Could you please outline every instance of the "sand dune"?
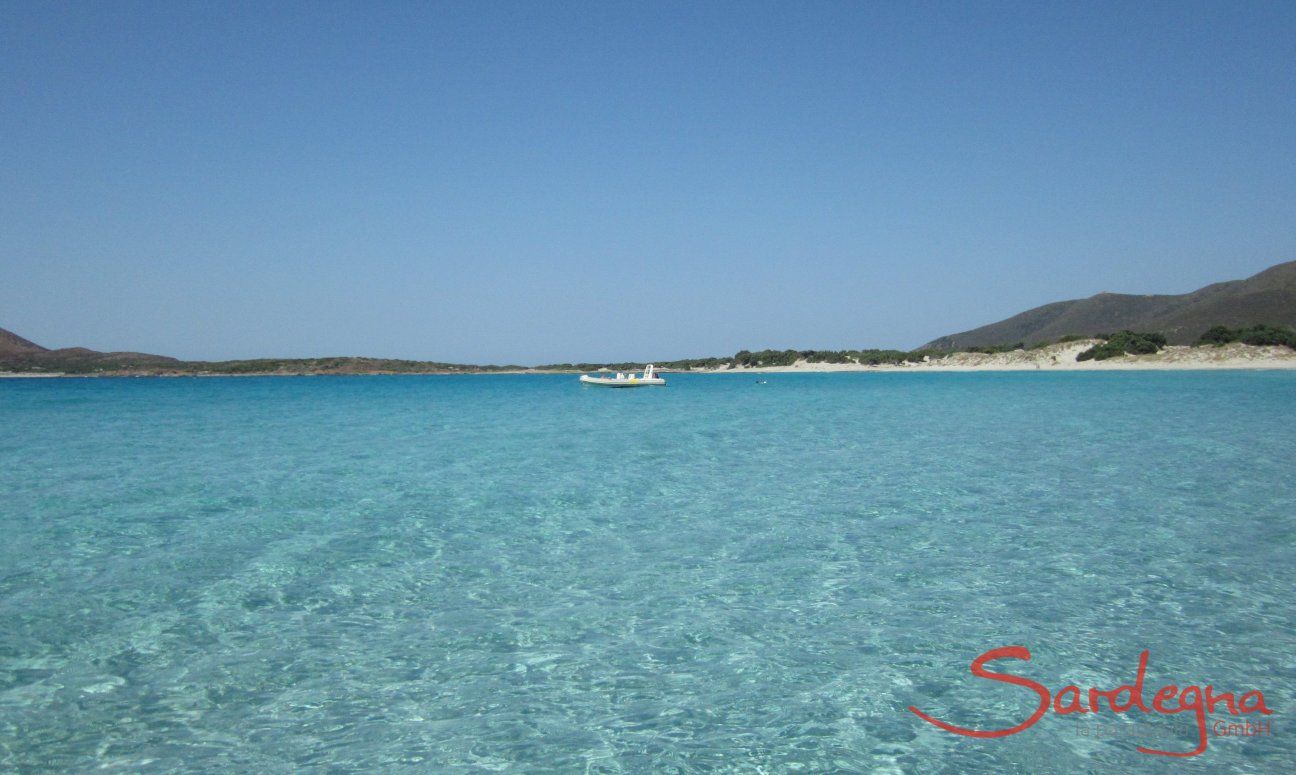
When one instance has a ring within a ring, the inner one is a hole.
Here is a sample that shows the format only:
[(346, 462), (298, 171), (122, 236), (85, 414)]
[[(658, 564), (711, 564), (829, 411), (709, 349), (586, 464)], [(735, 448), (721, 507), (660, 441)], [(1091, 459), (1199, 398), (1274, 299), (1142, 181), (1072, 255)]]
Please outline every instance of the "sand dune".
[(1077, 361), (1076, 356), (1100, 340), (1082, 340), (1035, 349), (992, 354), (972, 353), (957, 353), (912, 364), (868, 366), (853, 364), (814, 363), (799, 361), (791, 366), (741, 368), (698, 371), (789, 372), (891, 371), (933, 372), (944, 371), (1033, 371), (1042, 370), (1069, 371), (1241, 369), (1296, 369), (1296, 351), (1281, 346), (1263, 347), (1235, 344), (1218, 347), (1170, 346), (1155, 354), (1114, 358), (1102, 361)]

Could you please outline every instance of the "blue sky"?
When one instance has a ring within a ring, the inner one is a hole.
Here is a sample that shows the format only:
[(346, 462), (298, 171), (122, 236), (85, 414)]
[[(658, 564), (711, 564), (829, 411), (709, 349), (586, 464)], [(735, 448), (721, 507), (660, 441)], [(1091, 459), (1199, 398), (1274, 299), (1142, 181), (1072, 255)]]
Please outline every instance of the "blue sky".
[(0, 325), (48, 346), (132, 349), (196, 358), (361, 354), (472, 362), (508, 362), (689, 357), (760, 348), (908, 347), (1056, 300), (1106, 291), (1182, 292), (1296, 258), (1296, 4), (1288, 3), (322, 3), (2, 3), (0, 26)]

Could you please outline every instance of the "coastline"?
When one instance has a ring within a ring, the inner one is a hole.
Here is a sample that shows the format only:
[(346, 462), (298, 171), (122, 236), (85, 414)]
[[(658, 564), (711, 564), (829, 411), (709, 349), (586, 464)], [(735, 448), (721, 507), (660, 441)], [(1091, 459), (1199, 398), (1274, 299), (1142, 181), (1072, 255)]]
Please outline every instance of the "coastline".
[[(921, 362), (868, 365), (860, 364), (798, 361), (791, 365), (677, 369), (659, 369), (664, 374), (891, 372), (911, 373), (960, 372), (1105, 371), (1269, 370), (1296, 370), (1296, 351), (1282, 346), (1255, 346), (1236, 343), (1219, 346), (1168, 346), (1155, 354), (1122, 356), (1105, 360), (1077, 361), (1077, 355), (1102, 340), (1090, 339), (1050, 345), (1042, 348), (993, 353), (956, 352), (940, 357), (927, 357)], [(88, 373), (27, 372), (0, 372), (0, 379), (111, 378), (320, 377), (380, 376), (430, 376), (508, 374), (580, 374), (585, 372), (569, 369), (466, 369), (462, 370), (396, 371), (381, 370), (320, 372), (298, 371), (236, 372), (194, 372), (131, 370)]]
[(466, 376), (497, 374), (579, 374), (584, 372), (565, 370), (546, 370), (523, 369), (519, 370), (399, 371), (354, 371), (320, 372), (270, 371), (262, 372), (150, 372), (132, 371), (81, 373), (0, 372), (0, 379), (101, 378), (249, 378), (272, 377), (345, 377), (368, 376)]
[(1077, 361), (1075, 356), (1102, 340), (1093, 339), (1050, 345), (1042, 348), (990, 354), (959, 352), (917, 363), (866, 365), (850, 363), (812, 363), (802, 360), (790, 366), (746, 367), (693, 370), (687, 373), (804, 373), (829, 372), (960, 372), (1041, 371), (1221, 370), (1281, 370), (1296, 369), (1296, 352), (1286, 347), (1231, 344), (1220, 346), (1168, 346), (1158, 353), (1146, 355), (1131, 355), (1100, 361)]

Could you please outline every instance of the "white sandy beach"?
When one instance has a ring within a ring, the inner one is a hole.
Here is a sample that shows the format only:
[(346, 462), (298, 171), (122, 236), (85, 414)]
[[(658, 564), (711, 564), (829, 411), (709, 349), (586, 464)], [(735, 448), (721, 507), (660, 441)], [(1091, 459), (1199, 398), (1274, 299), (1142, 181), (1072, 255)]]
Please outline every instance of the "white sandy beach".
[(1235, 344), (1218, 347), (1170, 346), (1155, 354), (1119, 357), (1101, 361), (1077, 361), (1076, 356), (1101, 340), (1083, 340), (1034, 349), (991, 354), (959, 353), (918, 363), (876, 365), (798, 362), (790, 366), (710, 369), (695, 371), (716, 372), (819, 372), (870, 371), (949, 372), (998, 371), (1099, 371), (1142, 370), (1290, 369), (1296, 369), (1296, 351), (1281, 346), (1263, 347)]

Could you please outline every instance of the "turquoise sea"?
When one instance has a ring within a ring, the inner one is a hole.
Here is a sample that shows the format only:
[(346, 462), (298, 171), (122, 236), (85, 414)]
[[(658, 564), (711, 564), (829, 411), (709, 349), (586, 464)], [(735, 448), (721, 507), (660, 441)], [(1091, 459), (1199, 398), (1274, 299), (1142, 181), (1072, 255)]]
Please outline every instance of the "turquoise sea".
[[(0, 771), (207, 772), (903, 772), (1296, 772), (1296, 459), (1296, 372), (1059, 374), (803, 374), (671, 376), (667, 389), (611, 390), (579, 386), (572, 376), (0, 380)], [(1148, 649), (1147, 698), (1166, 683), (1261, 691), (1273, 713), (1269, 735), (1210, 738), (1207, 752), (1189, 760), (1142, 754), (1136, 746), (1190, 751), (1198, 739), (1192, 714), (1049, 715), (1022, 734), (986, 740), (956, 736), (921, 721), (908, 706), (965, 727), (1004, 728), (1026, 719), (1038, 702), (1032, 690), (972, 677), (968, 663), (984, 650), (1025, 645), (1034, 659), (993, 664), (1057, 690), (1069, 683), (1111, 689), (1133, 680), (1140, 652)]]

